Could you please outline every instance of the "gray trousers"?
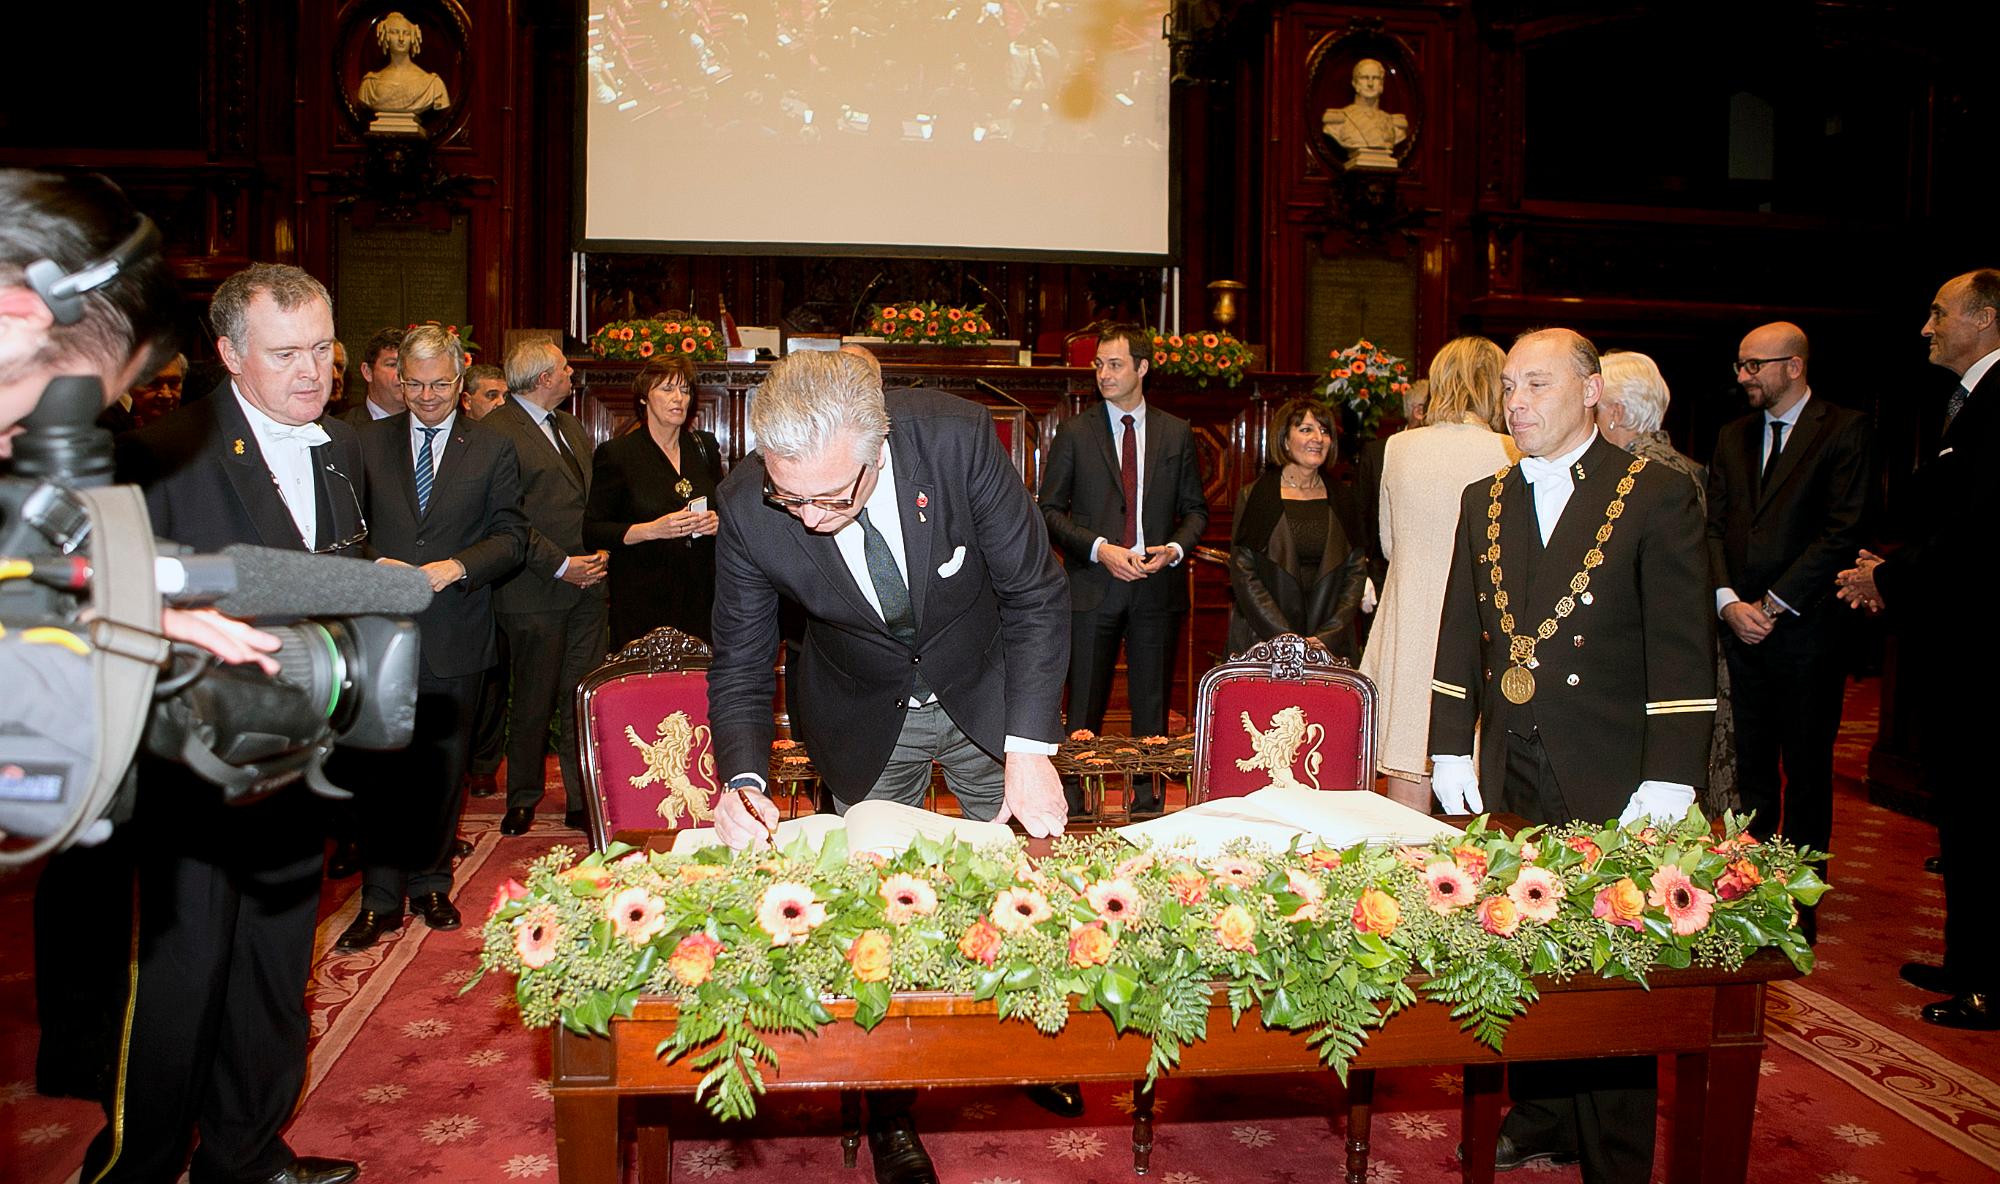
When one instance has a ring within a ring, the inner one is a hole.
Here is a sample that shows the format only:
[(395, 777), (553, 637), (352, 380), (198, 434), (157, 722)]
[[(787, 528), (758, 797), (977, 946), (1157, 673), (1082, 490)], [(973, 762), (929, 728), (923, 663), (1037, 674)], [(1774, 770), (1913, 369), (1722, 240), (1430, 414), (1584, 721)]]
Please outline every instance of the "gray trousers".
[[(1004, 799), (1004, 762), (980, 748), (954, 723), (940, 702), (934, 700), (922, 706), (905, 708), (905, 721), (887, 764), (864, 800), (888, 800), (923, 808), (934, 761), (943, 767), (948, 787), (959, 802), (963, 816), (980, 822), (995, 818)], [(853, 803), (834, 799), (835, 814), (843, 815)]]

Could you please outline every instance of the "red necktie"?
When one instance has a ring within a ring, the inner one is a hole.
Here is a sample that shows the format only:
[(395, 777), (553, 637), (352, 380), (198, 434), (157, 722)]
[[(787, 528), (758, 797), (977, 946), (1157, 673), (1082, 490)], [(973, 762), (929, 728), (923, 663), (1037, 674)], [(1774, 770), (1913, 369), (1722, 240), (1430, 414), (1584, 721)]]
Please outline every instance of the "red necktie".
[(1127, 414), (1122, 417), (1123, 435), (1121, 445), (1121, 488), (1125, 502), (1125, 515), (1123, 531), (1120, 545), (1128, 549), (1134, 547), (1138, 538), (1139, 505), (1138, 492), (1138, 460), (1134, 416)]

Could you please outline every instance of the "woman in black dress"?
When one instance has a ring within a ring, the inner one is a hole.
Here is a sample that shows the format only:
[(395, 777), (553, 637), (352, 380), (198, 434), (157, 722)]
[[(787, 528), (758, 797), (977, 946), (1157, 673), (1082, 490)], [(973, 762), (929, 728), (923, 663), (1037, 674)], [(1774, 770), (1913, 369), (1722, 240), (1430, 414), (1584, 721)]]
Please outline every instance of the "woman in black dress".
[(694, 366), (676, 355), (647, 362), (633, 383), (636, 428), (599, 446), (594, 455), (594, 477), (584, 520), (584, 545), (609, 551), (609, 625), (613, 651), (663, 624), (708, 640), (714, 587), (714, 540), (718, 519), (708, 505), (721, 475), (718, 443), (712, 434), (687, 427), (694, 413)]
[(1329, 484), (1327, 476), (1337, 456), (1334, 414), (1321, 403), (1295, 398), (1279, 408), (1271, 422), (1267, 458), (1271, 467), (1246, 488), (1236, 508), (1232, 538), (1232, 610), (1228, 629), (1231, 654), (1244, 653), (1252, 644), (1288, 632), (1320, 640), (1335, 657), (1358, 661), (1359, 649), (1355, 620), (1367, 575), (1357, 499), (1350, 484)]

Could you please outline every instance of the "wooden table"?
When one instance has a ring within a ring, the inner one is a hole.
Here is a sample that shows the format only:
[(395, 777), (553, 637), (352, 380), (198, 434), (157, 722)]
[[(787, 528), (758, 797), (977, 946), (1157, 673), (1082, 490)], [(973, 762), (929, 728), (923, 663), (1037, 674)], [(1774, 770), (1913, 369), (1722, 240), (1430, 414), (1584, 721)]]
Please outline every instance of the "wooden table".
[[(1766, 984), (1797, 973), (1777, 951), (1764, 949), (1737, 972), (1661, 971), (1647, 990), (1599, 979), (1539, 984), (1543, 997), (1512, 1025), (1504, 1054), (1495, 1054), (1458, 1029), (1447, 1008), (1425, 1001), (1409, 1006), (1369, 1037), (1353, 1069), (1463, 1064), (1465, 1180), (1489, 1184), (1506, 1062), (1671, 1053), (1676, 1059), (1669, 1180), (1682, 1184), (1740, 1181), (1745, 1178), (1763, 1038)], [(1143, 1078), (1149, 1043), (1144, 1037), (1118, 1035), (1102, 1011), (1076, 1012), (1062, 1034), (1045, 1038), (1023, 1021), (998, 1022), (992, 1003), (930, 992), (896, 995), (887, 1018), (871, 1033), (849, 1023), (852, 1003), (831, 1005), (841, 1020), (810, 1038), (787, 1034), (769, 1038), (781, 1066), (768, 1083), (776, 1091), (1030, 1084), (1051, 1079), (1135, 1081)], [(691, 1097), (700, 1076), (683, 1062), (666, 1065), (652, 1051), (672, 1031), (677, 1009), (665, 1000), (646, 1000), (604, 1040), (554, 1029), (553, 1087), (561, 1184), (619, 1184), (622, 1098)], [(1265, 1030), (1251, 1014), (1232, 1030), (1226, 1005), (1218, 993), (1205, 1041), (1185, 1047), (1177, 1076), (1327, 1072), (1298, 1033)], [(666, 1106), (645, 1109), (638, 1125), (641, 1180), (665, 1182), (672, 1171)], [(1143, 1173), (1152, 1144), (1151, 1094), (1135, 1089), (1134, 1168)], [(1350, 1154), (1367, 1154), (1367, 1096), (1357, 1096), (1349, 1130)], [(1352, 1080), (1365, 1093), (1366, 1074)]]

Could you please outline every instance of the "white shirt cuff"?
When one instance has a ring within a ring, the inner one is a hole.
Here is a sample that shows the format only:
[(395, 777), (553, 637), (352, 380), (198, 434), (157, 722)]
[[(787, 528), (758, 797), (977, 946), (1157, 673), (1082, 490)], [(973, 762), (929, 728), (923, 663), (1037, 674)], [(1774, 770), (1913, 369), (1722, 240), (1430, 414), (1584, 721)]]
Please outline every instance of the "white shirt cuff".
[(1724, 610), (1729, 604), (1740, 602), (1740, 598), (1733, 588), (1725, 587), (1716, 589), (1715, 596), (1715, 611), (1719, 618)]
[(570, 562), (569, 557), (565, 557), (554, 574), (555, 580), (561, 580), (566, 572)]
[(1092, 563), (1099, 563), (1099, 550), (1107, 541), (1105, 537), (1100, 536), (1092, 543), (1089, 554), (1089, 558)]
[(1016, 752), (1052, 756), (1059, 750), (1060, 745), (1007, 734), (1004, 743), (1004, 751), (1008, 753)]

